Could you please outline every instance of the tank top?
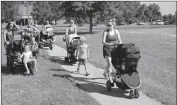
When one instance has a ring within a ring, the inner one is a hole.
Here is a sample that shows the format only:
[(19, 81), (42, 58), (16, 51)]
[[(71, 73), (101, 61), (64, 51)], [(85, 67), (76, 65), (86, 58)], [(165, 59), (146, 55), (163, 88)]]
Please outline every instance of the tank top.
[(10, 42), (12, 42), (14, 39), (14, 32), (12, 31), (8, 32), (10, 31), (5, 31), (7, 32), (6, 35), (6, 40)]
[(69, 25), (68, 34), (68, 35), (73, 34), (75, 34), (75, 28), (76, 27), (72, 27), (73, 28), (74, 28), (74, 30), (69, 29), (71, 28), (71, 25), (70, 27)]
[(110, 35), (108, 32), (110, 31), (107, 30), (106, 42), (108, 43), (112, 43), (116, 44), (117, 37), (115, 29), (114, 31), (114, 35)]

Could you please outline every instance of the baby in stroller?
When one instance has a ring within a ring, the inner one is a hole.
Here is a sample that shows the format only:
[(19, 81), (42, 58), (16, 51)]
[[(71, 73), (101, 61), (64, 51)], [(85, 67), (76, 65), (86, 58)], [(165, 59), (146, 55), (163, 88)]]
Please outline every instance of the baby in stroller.
[(76, 55), (77, 49), (78, 45), (79, 47), (80, 41), (80, 37), (76, 34), (70, 34), (72, 35), (67, 35), (66, 37), (66, 41), (65, 39), (62, 40), (67, 42), (66, 43), (67, 55), (67, 57), (65, 57), (65, 63), (69, 63), (68, 62), (71, 64), (75, 64), (77, 61)]
[(116, 70), (116, 73), (111, 73), (111, 76), (114, 82), (113, 85), (109, 80), (106, 83), (107, 90), (110, 91), (114, 84), (115, 83), (118, 88), (125, 90), (130, 89), (130, 98), (137, 98), (139, 97), (139, 93), (137, 89), (138, 89), (140, 85), (140, 81), (139, 76), (137, 69), (138, 62), (140, 58), (141, 57), (139, 48), (138, 48), (133, 44), (129, 43), (131, 44), (122, 44), (115, 46), (116, 47), (112, 50), (111, 55), (112, 60), (112, 64)]

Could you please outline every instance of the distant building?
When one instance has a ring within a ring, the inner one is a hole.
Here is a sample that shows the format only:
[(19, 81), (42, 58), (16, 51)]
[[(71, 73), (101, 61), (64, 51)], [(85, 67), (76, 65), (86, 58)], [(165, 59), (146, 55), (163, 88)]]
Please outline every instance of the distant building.
[(18, 18), (18, 20), (17, 24), (22, 25), (28, 25), (28, 23), (34, 19), (32, 18), (31, 14), (33, 10), (31, 9), (33, 9), (33, 5), (28, 2), (24, 2), (20, 4), (17, 5), (19, 5), (18, 9), (19, 15), (17, 18)]

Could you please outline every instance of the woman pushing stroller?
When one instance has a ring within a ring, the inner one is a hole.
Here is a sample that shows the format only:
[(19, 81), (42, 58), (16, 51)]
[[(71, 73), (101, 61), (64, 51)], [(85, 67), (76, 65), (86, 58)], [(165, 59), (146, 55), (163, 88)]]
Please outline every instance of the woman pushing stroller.
[(107, 28), (108, 29), (104, 30), (102, 38), (103, 48), (103, 56), (106, 60), (107, 64), (105, 71), (103, 74), (106, 79), (110, 80), (111, 83), (113, 83), (112, 78), (111, 80), (110, 74), (112, 71), (111, 55), (111, 51), (114, 47), (116, 44), (121, 44), (122, 42), (119, 32), (117, 29), (114, 29), (114, 23), (113, 19), (108, 19), (107, 22)]
[(73, 20), (71, 18), (70, 23), (70, 24), (66, 31), (66, 34), (64, 39), (66, 40), (67, 46), (69, 45), (73, 37), (78, 37), (77, 32), (77, 26), (75, 25)]

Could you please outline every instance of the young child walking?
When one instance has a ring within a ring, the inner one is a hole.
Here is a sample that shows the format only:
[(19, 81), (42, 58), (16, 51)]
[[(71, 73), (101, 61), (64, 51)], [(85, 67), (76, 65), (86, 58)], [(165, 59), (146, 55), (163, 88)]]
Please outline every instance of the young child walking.
[(85, 40), (85, 37), (81, 37), (80, 41), (80, 45), (78, 46), (77, 53), (77, 57), (79, 62), (78, 65), (77, 72), (79, 73), (81, 63), (84, 65), (86, 73), (85, 76), (88, 76), (89, 74), (87, 70), (86, 64), (87, 62), (88, 57), (89, 59), (89, 51), (88, 46), (85, 42), (86, 38)]
[(24, 50), (24, 51), (21, 56), (22, 59), (23, 57), (23, 62), (25, 66), (26, 70), (25, 74), (29, 75), (30, 73), (30, 71), (27, 65), (27, 63), (34, 61), (32, 62), (34, 62), (34, 66), (37, 72), (38, 70), (36, 66), (36, 59), (33, 58), (32, 53), (30, 50), (30, 44), (26, 44)]

